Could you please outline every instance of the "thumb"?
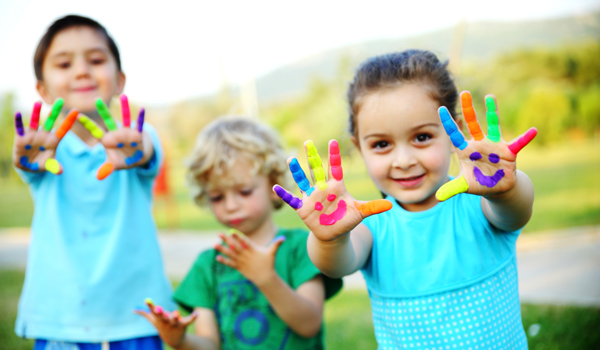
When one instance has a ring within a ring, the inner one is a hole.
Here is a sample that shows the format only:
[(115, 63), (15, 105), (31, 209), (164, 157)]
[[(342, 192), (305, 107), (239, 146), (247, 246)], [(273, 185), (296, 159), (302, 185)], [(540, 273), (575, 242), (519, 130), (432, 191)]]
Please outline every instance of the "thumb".
[(287, 237), (280, 235), (276, 237), (275, 237), (269, 247), (269, 253), (274, 256), (283, 242), (287, 239), (285, 238)]
[(392, 204), (389, 200), (381, 199), (377, 199), (379, 200), (374, 200), (366, 202), (360, 202), (356, 201), (355, 204), (356, 208), (361, 212), (364, 218), (372, 215), (381, 213), (389, 210), (392, 208)]

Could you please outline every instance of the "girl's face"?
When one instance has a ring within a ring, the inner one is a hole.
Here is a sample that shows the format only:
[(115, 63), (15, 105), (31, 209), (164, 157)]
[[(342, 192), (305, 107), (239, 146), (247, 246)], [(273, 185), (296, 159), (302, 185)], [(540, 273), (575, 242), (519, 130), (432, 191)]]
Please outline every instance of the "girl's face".
[(382, 90), (365, 96), (357, 116), (357, 136), (353, 140), (361, 153), (371, 178), (381, 191), (395, 198), (407, 211), (421, 211), (429, 209), (437, 204), (435, 193), (448, 179), (451, 155), (453, 148), (449, 138), (444, 130), (437, 112), (439, 104), (432, 99), (425, 85), (416, 83), (407, 83), (390, 90)]
[[(219, 221), (230, 228), (234, 228), (250, 236), (270, 224), (273, 208), (273, 201), (279, 199), (271, 189), (272, 185), (267, 176), (260, 174), (251, 176), (251, 164), (246, 161), (238, 161), (229, 172), (227, 179), (211, 179), (206, 189), (210, 208)], [(233, 181), (227, 181), (233, 177)]]
[(46, 103), (52, 104), (56, 98), (63, 97), (66, 109), (77, 108), (80, 112), (89, 113), (96, 110), (94, 101), (100, 96), (105, 102), (110, 102), (111, 97), (122, 93), (125, 81), (124, 73), (118, 71), (116, 61), (109, 49), (105, 38), (93, 28), (83, 26), (69, 28), (60, 32), (54, 37), (48, 50), (42, 67), (43, 81), (38, 81), (37, 87), (38, 91)]

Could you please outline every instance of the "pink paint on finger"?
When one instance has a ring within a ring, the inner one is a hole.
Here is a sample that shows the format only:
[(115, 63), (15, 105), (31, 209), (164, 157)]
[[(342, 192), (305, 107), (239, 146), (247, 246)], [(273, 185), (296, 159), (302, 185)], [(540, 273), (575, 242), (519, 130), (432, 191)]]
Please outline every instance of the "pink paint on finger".
[(334, 224), (342, 218), (345, 214), (347, 210), (347, 206), (345, 201), (344, 200), (340, 200), (338, 204), (338, 206), (336, 210), (330, 214), (321, 214), (320, 219), (320, 224), (329, 226)]
[(334, 194), (329, 194), (327, 198), (328, 201), (332, 202), (338, 197)]
[(122, 114), (123, 126), (129, 128), (130, 126), (130, 110), (127, 96), (123, 93), (120, 97)]
[(41, 108), (42, 104), (39, 102), (35, 102), (34, 105), (30, 121), (30, 129), (35, 130), (37, 130), (39, 125), (39, 121)]
[(155, 313), (159, 314), (163, 313), (163, 308), (160, 306), (156, 306), (154, 309)]
[(514, 154), (516, 155), (523, 148), (536, 137), (537, 133), (538, 132), (536, 128), (530, 128), (524, 135), (508, 146), (509, 150)]
[(332, 140), (329, 147), (329, 159), (332, 176), (338, 181), (341, 181), (343, 178), (343, 171), (341, 165), (341, 158), (339, 150), (339, 145), (336, 140)]
[(323, 207), (322, 203), (318, 202), (316, 202), (315, 205), (315, 210), (320, 211), (324, 208)]

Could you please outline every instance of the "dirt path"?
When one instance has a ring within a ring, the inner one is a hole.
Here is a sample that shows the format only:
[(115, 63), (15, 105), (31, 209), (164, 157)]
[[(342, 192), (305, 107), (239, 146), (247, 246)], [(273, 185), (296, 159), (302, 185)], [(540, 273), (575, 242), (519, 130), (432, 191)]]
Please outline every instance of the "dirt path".
[[(521, 300), (525, 302), (600, 306), (600, 226), (590, 226), (543, 233), (535, 233), (522, 236), (517, 242), (519, 281)], [(185, 275), (199, 252), (209, 248), (217, 241), (216, 233), (200, 234), (188, 231), (165, 232), (160, 233), (159, 238), (167, 273), (171, 278), (180, 279)], [(28, 229), (0, 229), (0, 268), (25, 268), (26, 264), (29, 239)], [(361, 274), (357, 273), (345, 278), (345, 285), (349, 288), (366, 288)]]

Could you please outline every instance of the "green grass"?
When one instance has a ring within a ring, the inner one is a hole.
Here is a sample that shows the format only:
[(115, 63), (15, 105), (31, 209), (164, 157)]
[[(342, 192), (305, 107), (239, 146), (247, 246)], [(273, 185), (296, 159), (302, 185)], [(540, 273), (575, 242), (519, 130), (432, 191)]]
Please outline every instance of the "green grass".
[[(529, 350), (557, 350), (561, 349), (580, 350), (600, 349), (600, 309), (582, 307), (522, 304), (522, 311), (523, 326), (526, 331), (534, 324), (540, 325), (540, 331), (535, 337), (528, 334)], [(326, 304), (325, 311), (325, 326), (326, 344), (328, 349), (375, 349), (376, 345), (371, 317), (370, 303), (366, 292), (359, 290), (344, 290)], [(25, 340), (17, 337), (13, 330), (16, 316), (18, 300), (24, 278), (24, 272), (15, 270), (0, 270), (0, 338), (0, 350), (30, 350), (33, 344), (32, 340)]]
[[(600, 224), (600, 156), (600, 142), (587, 142), (563, 144), (542, 148), (528, 147), (518, 155), (518, 168), (527, 173), (535, 185), (536, 197), (534, 204), (534, 214), (529, 224), (525, 227), (524, 232), (541, 231), (575, 226)], [(178, 228), (196, 230), (214, 230), (223, 228), (213, 217), (209, 210), (199, 208), (193, 204), (184, 181), (184, 168), (180, 166), (171, 168), (171, 181), (175, 190), (176, 205), (169, 211), (163, 200), (157, 199), (155, 214), (159, 228)], [(33, 210), (30, 195), (26, 185), (13, 181), (0, 182), (0, 227), (26, 227), (30, 225)], [(371, 181), (360, 158), (355, 156), (343, 159), (346, 186), (357, 199), (371, 199), (380, 198), (380, 194)], [(303, 225), (293, 210), (286, 206), (275, 214), (274, 218), (277, 224), (283, 227), (297, 227)], [(170, 164), (180, 164), (173, 160)]]

